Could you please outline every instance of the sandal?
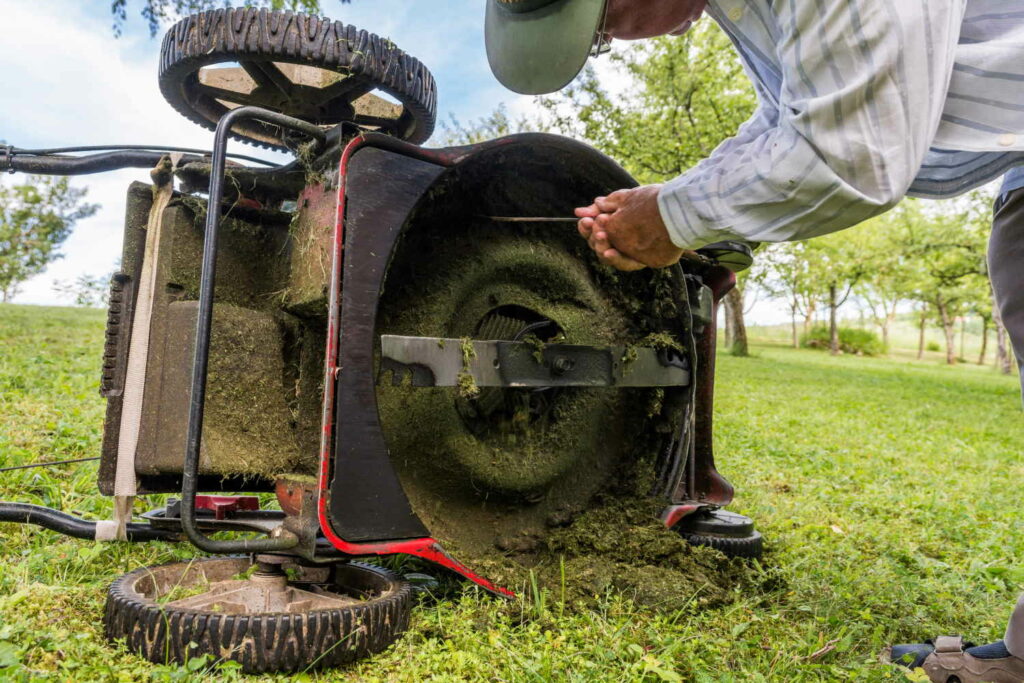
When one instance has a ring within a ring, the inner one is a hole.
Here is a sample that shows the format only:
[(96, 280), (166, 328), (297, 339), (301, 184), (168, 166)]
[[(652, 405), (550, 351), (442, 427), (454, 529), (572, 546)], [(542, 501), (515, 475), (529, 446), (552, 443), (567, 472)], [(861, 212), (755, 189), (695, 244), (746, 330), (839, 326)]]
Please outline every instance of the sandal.
[(1024, 660), (1010, 654), (1002, 641), (980, 647), (963, 641), (960, 636), (943, 636), (924, 644), (892, 646), (883, 655), (883, 661), (904, 666), (913, 669), (922, 668), (933, 683), (1024, 683)]

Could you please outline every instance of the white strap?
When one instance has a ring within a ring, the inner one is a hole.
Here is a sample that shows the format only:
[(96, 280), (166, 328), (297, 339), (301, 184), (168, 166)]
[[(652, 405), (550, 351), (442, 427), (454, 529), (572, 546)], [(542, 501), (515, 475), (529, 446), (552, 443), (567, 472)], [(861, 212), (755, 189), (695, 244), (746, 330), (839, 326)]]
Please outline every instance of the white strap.
[(101, 520), (96, 523), (95, 540), (100, 541), (113, 541), (117, 540), (118, 523), (112, 520)]
[[(146, 230), (146, 241), (135, 307), (123, 393), (114, 487), (115, 504), (113, 522), (116, 526), (113, 535), (116, 540), (126, 540), (126, 525), (131, 519), (132, 505), (137, 489), (135, 461), (141, 424), (146, 370), (148, 359), (150, 329), (158, 268), (158, 252), (163, 214), (173, 194), (173, 167), (162, 160), (151, 173), (154, 183), (153, 202), (149, 214)], [(111, 534), (104, 524), (103, 532), (97, 525), (97, 540), (114, 540), (105, 537)]]

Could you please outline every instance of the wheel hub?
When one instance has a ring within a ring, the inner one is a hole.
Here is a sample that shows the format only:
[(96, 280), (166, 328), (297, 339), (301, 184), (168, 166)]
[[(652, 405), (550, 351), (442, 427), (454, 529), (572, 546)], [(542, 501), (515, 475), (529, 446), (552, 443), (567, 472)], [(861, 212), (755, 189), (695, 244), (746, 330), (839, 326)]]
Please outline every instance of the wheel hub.
[(210, 582), (204, 592), (166, 603), (168, 607), (231, 614), (272, 613), (302, 613), (310, 611), (346, 607), (360, 602), (357, 597), (329, 591), (317, 583), (290, 584), (288, 576), (283, 567), (284, 557), (274, 556), (258, 556), (255, 571), (247, 578), (234, 577), (229, 579)]
[[(528, 429), (537, 428), (539, 422), (548, 418), (561, 390), (553, 387), (536, 389), (506, 389), (495, 387), (483, 387), (475, 397), (456, 396), (456, 407), (468, 428), (478, 437), (490, 435), (515, 434), (523, 435)], [(481, 340), (505, 340), (509, 341), (536, 340), (538, 347), (564, 336), (562, 329), (556, 322), (531, 309), (514, 305), (500, 307), (487, 313), (477, 326), (473, 338)]]
[[(554, 523), (583, 508), (635, 451), (632, 429), (645, 420), (643, 390), (591, 388), (540, 389), (482, 388), (477, 396), (459, 396), (457, 388), (396, 386), (385, 382), (378, 384), (378, 406), (393, 465), (414, 510), (434, 536), (458, 550), (480, 557), (506, 547), (510, 538), (539, 538)], [(584, 261), (556, 235), (526, 235), (512, 227), (507, 232), (489, 228), (486, 240), (469, 231), (462, 238), (454, 230), (446, 236), (443, 251), (433, 251), (411, 240), (403, 245), (393, 260), (381, 303), (377, 334), (504, 340), (535, 339), (539, 346), (547, 342), (593, 345), (615, 344), (629, 338), (627, 312), (615, 303)]]

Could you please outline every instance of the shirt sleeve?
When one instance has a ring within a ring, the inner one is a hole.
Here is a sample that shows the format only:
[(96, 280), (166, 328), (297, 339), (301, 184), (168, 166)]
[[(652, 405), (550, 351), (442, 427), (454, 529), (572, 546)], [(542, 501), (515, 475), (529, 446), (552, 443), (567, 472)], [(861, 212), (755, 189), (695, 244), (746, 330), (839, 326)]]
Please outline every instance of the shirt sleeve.
[[(764, 103), (736, 137), (721, 145), (696, 167), (662, 186), (658, 206), (675, 245), (691, 250), (720, 240), (781, 241), (804, 239), (847, 228), (891, 208), (903, 198), (921, 166), (940, 122), (957, 45), (965, 0), (914, 2), (903, 0), (850, 0), (841, 3), (807, 0), (782, 0), (770, 4), (748, 1), (742, 21), (763, 21), (774, 36), (782, 84), (777, 108)], [(732, 34), (742, 33), (742, 23), (727, 26)], [(720, 23), (729, 21), (712, 11)]]

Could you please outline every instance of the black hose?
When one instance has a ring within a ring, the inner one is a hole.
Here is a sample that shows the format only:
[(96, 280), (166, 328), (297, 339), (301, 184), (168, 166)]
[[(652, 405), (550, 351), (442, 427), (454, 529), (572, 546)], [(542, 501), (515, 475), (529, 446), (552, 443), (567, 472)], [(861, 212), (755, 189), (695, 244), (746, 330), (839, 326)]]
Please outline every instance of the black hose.
[[(127, 168), (140, 168), (151, 169), (172, 149), (157, 151), (139, 149), (121, 148), (107, 152), (82, 156), (69, 156), (62, 154), (40, 154), (49, 150), (27, 150), (11, 147), (0, 147), (0, 173), (4, 171), (46, 175), (84, 175), (104, 172)], [(286, 165), (275, 165), (264, 168), (236, 167), (253, 173), (264, 174), (292, 171), (297, 162), (291, 162)], [(194, 150), (200, 154), (185, 154), (178, 166), (194, 162), (210, 162), (210, 156), (201, 150)], [(241, 158), (267, 164), (272, 163), (240, 155), (235, 155)]]
[[(78, 157), (57, 155), (20, 155), (16, 149), (11, 151), (0, 149), (0, 171), (20, 172), (32, 174), (53, 175), (81, 175), (104, 172), (126, 168), (153, 168), (165, 154), (160, 152), (136, 151), (118, 151)], [(206, 157), (194, 156), (185, 156), (182, 162), (195, 161), (203, 161)]]
[[(207, 156), (211, 154), (210, 150), (172, 146), (150, 145), (90, 145), (84, 146), (30, 149), (11, 147), (12, 156), (21, 155), (55, 155), (85, 152), (118, 151), (140, 151), (159, 152), (163, 154), (177, 152)], [(281, 165), (276, 162), (237, 153), (227, 152), (227, 157), (258, 163), (266, 166), (275, 167)]]
[[(95, 540), (97, 523), (85, 520), (53, 509), (31, 504), (0, 501), (0, 522), (5, 522), (37, 525), (72, 537), (89, 540)], [(141, 542), (160, 540), (178, 540), (177, 533), (169, 530), (155, 529), (148, 524), (130, 523), (126, 527), (128, 541)]]

